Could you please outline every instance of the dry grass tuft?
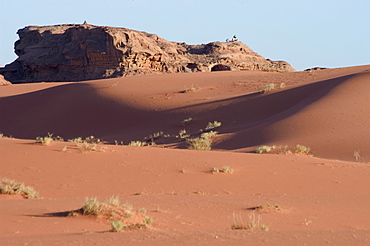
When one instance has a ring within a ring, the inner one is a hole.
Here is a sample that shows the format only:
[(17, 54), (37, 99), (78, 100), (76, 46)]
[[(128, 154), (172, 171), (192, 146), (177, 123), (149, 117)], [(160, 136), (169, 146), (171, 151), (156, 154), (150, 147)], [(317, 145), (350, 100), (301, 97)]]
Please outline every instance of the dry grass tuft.
[(70, 213), (71, 216), (77, 213), (84, 215), (88, 215), (95, 216), (100, 219), (110, 222), (113, 231), (118, 232), (124, 229), (134, 229), (147, 228), (153, 222), (152, 218), (146, 216), (146, 209), (142, 208), (135, 212), (131, 203), (125, 203), (121, 204), (118, 197), (113, 196), (105, 202), (99, 202), (96, 197), (92, 198), (86, 198), (85, 203), (81, 209), (72, 211)]
[(266, 224), (262, 223), (262, 220), (261, 215), (257, 215), (253, 212), (249, 214), (249, 219), (248, 223), (244, 223), (240, 214), (233, 214), (233, 222), (231, 228), (234, 230), (255, 230), (259, 229), (262, 230), (267, 231), (270, 229), (269, 228)]
[(188, 149), (192, 150), (196, 150), (207, 151), (211, 150), (211, 148), (212, 140), (209, 138), (205, 138), (200, 137), (196, 138), (191, 138), (186, 140), (186, 141), (188, 145)]
[(280, 205), (267, 203), (263, 205), (262, 205), (252, 208), (253, 210), (257, 212), (266, 214), (275, 213), (280, 213), (284, 212)]
[(265, 153), (267, 153), (276, 148), (276, 146), (275, 145), (271, 146), (263, 145), (265, 146), (261, 146), (256, 149), (256, 153), (260, 154)]
[(20, 195), (28, 199), (31, 198), (39, 198), (39, 193), (32, 188), (33, 187), (25, 186), (24, 183), (20, 183), (13, 180), (5, 179), (1, 179), (0, 184), (1, 184), (0, 189), (0, 194), (19, 195)]
[(296, 145), (295, 153), (298, 154), (312, 155), (310, 153), (310, 151), (311, 149), (309, 147), (301, 145)]
[(210, 171), (213, 173), (231, 173), (229, 174), (233, 173), (234, 170), (228, 166), (225, 166), (221, 169), (215, 167)]

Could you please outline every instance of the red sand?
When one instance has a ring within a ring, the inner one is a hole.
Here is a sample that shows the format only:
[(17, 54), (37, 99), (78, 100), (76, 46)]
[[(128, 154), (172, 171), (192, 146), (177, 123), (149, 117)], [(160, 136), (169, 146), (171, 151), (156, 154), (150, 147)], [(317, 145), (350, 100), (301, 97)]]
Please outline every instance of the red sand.
[[(128, 243), (142, 245), (319, 245), (370, 245), (370, 239), (370, 174), (368, 141), (370, 137), (369, 91), (370, 65), (308, 72), (284, 73), (251, 72), (247, 71), (142, 76), (74, 83), (47, 83), (12, 85), (0, 87), (0, 130), (7, 136), (11, 135), (18, 139), (0, 138), (1, 177), (23, 182), (39, 191), (42, 199), (29, 200), (0, 195), (0, 245), (122, 245)], [(137, 147), (106, 145), (106, 152), (81, 151), (68, 142), (53, 142), (50, 146), (34, 145), (36, 136), (45, 136), (48, 132), (67, 138), (93, 135), (108, 142), (139, 140), (159, 130), (173, 135), (185, 127), (179, 127), (180, 121), (192, 116), (193, 120), (186, 128), (190, 132), (196, 132), (214, 120), (223, 122), (212, 150), (207, 152), (186, 150), (183, 142), (172, 140), (162, 140), (157, 147)], [(145, 207), (155, 222), (149, 230), (110, 232), (110, 225), (85, 216), (76, 218), (56, 216), (51, 214), (78, 209), (83, 205), (85, 197), (96, 197), (103, 200), (117, 194), (123, 202), (130, 202), (137, 208)], [(240, 215), (245, 223), (249, 221), (250, 208), (266, 204), (279, 204), (285, 212), (261, 214), (262, 220), (269, 227), (269, 231), (231, 230), (233, 214)], [(315, 157), (290, 154), (279, 154), (279, 147), (271, 154), (246, 153), (261, 145), (288, 145), (292, 150), (296, 144), (309, 145)], [(260, 88), (269, 83), (285, 83), (285, 87), (265, 94), (257, 93)], [(232, 174), (221, 173), (211, 174), (211, 168), (229, 166), (235, 170)], [(355, 162), (354, 151), (360, 151), (361, 162)], [(196, 91), (185, 93), (180, 92), (193, 87)]]

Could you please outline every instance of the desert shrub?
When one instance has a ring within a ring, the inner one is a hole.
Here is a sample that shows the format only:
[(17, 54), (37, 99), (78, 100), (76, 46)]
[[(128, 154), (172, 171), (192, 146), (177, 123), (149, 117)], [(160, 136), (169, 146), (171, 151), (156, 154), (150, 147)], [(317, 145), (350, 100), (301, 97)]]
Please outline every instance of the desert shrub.
[(262, 93), (266, 93), (270, 91), (275, 90), (276, 86), (274, 83), (271, 83), (266, 85), (262, 88), (261, 88), (260, 92)]
[(94, 198), (87, 198), (85, 199), (85, 203), (82, 208), (83, 214), (86, 215), (97, 215), (102, 211), (102, 207), (100, 203), (98, 201), (96, 197)]
[(37, 198), (39, 197), (39, 193), (32, 188), (33, 187), (25, 186), (24, 183), (20, 183), (13, 180), (6, 179), (2, 179), (0, 182), (1, 186), (0, 187), (0, 194), (19, 195), (21, 195), (26, 198)]
[(43, 145), (48, 145), (53, 141), (64, 141), (64, 139), (63, 138), (59, 136), (53, 137), (53, 134), (52, 133), (48, 133), (48, 135), (44, 137), (36, 137), (36, 143), (39, 143)]
[(188, 149), (195, 150), (199, 150), (206, 151), (211, 150), (211, 148), (212, 140), (209, 138), (205, 138), (200, 137), (196, 138), (191, 138), (186, 140), (186, 141), (188, 145)]
[(48, 145), (53, 141), (52, 134), (48, 134), (48, 136), (42, 137), (36, 137), (36, 143), (39, 143), (43, 145)]
[(111, 223), (112, 231), (116, 232), (120, 232), (121, 231), (125, 228), (126, 228), (126, 227), (122, 221), (118, 220), (115, 220), (111, 221)]
[(132, 141), (127, 145), (132, 146), (139, 146), (137, 147), (147, 146), (147, 143), (146, 142), (138, 141)]
[(146, 142), (150, 142), (154, 143), (154, 140), (157, 140), (165, 136), (164, 132), (162, 131), (158, 132), (152, 134), (147, 137), (144, 138), (145, 143)]
[(228, 166), (223, 166), (225, 167), (221, 167), (223, 168), (221, 169), (215, 167), (210, 171), (213, 173), (233, 173), (234, 170)]
[(262, 205), (261, 205), (254, 208), (254, 210), (260, 213), (263, 213), (267, 214), (272, 213), (277, 213), (284, 212), (280, 205), (267, 203)]
[(271, 83), (266, 85), (260, 89), (260, 93), (266, 93), (272, 91), (276, 89), (280, 89), (285, 88), (285, 83), (283, 82), (278, 85), (273, 83)]
[(146, 225), (149, 225), (153, 223), (153, 219), (150, 217), (146, 217), (143, 219), (143, 223)]
[(353, 157), (354, 155), (356, 162), (363, 162), (364, 160), (364, 158), (360, 155), (360, 151), (354, 151)]
[(206, 132), (207, 132), (215, 130), (221, 126), (222, 124), (221, 122), (215, 121), (213, 123), (211, 122), (208, 123), (205, 129), (206, 130), (200, 130)]
[(310, 148), (302, 145), (296, 145), (295, 153), (298, 154), (303, 154), (310, 155)]
[(182, 140), (184, 140), (190, 137), (190, 133), (189, 135), (185, 129), (183, 129), (179, 131), (178, 135), (176, 135), (176, 138), (178, 138)]
[(290, 151), (288, 145), (286, 145), (278, 147), (280, 148), (280, 152), (284, 154), (291, 154), (292, 153), (291, 150)]
[(279, 84), (279, 88), (282, 89), (286, 87), (286, 84), (283, 82)]
[(209, 131), (201, 134), (201, 136), (196, 138), (190, 138), (186, 139), (186, 141), (188, 145), (188, 149), (195, 150), (201, 150), (206, 151), (211, 150), (212, 141), (212, 137), (217, 135), (218, 132), (214, 131)]
[[(70, 212), (69, 215), (74, 215), (77, 213), (84, 215), (90, 215), (110, 221), (112, 230), (117, 232), (122, 230), (126, 228), (135, 229), (144, 228), (148, 226), (153, 222), (152, 218), (145, 216), (146, 209), (144, 208), (139, 209), (137, 212), (133, 211), (133, 206), (129, 203), (125, 203), (121, 204), (118, 197), (113, 196), (105, 202), (99, 202), (96, 197), (94, 198), (86, 198), (85, 203), (81, 209), (75, 210)], [(136, 221), (140, 221), (141, 218), (142, 223), (136, 223)]]
[(102, 143), (104, 142), (100, 139), (93, 136), (89, 136), (84, 139), (82, 137), (78, 137), (73, 139), (69, 139), (68, 142), (72, 142), (78, 144), (88, 143), (93, 144), (97, 144)]
[(188, 118), (183, 120), (180, 124), (181, 126), (185, 126), (189, 124), (192, 120), (192, 118), (190, 117)]
[(196, 90), (200, 89), (196, 87), (195, 88), (193, 84), (192, 86), (188, 88), (183, 91), (182, 92), (182, 93), (186, 93), (198, 91)]
[(206, 138), (204, 139), (209, 138), (210, 138), (217, 135), (219, 133), (216, 131), (208, 131), (210, 132), (206, 132), (201, 134), (201, 138)]
[(265, 146), (261, 146), (256, 149), (256, 153), (260, 154), (265, 153), (267, 153), (271, 151), (271, 150), (276, 148), (276, 146), (275, 145), (271, 146), (263, 145)]

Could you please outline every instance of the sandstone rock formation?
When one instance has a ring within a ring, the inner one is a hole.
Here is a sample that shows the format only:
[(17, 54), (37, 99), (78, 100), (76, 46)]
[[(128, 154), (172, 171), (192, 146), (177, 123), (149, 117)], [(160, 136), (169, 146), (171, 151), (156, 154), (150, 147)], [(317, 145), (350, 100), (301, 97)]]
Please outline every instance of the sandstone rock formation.
[(4, 79), (3, 75), (0, 75), (0, 86), (3, 85), (10, 85), (12, 84), (8, 81)]
[(240, 42), (215, 42), (199, 45), (189, 45), (185, 43), (170, 42), (155, 35), (123, 28), (96, 26), (85, 23), (81, 25), (75, 24), (48, 26), (29, 26), (18, 30), (19, 39), (15, 44), (15, 52), (19, 57), (12, 63), (0, 69), (0, 74), (13, 83), (52, 81), (75, 81), (117, 77), (131, 75), (155, 73), (191, 72), (232, 70), (295, 71), (288, 63), (281, 61), (273, 61), (266, 59), (254, 52), (247, 46)]

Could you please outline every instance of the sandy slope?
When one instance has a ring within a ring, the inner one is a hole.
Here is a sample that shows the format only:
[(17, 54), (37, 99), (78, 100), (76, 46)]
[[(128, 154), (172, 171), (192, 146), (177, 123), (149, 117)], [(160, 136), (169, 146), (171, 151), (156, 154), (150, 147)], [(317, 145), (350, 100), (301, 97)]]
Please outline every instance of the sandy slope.
[[(221, 152), (206, 152), (183, 150), (170, 150), (161, 148), (109, 146), (105, 152), (82, 152), (73, 148), (73, 143), (56, 143), (47, 147), (33, 144), (33, 141), (1, 139), (0, 143), (2, 176), (22, 181), (40, 191), (43, 199), (31, 200), (23, 200), (5, 199), (0, 201), (0, 211), (2, 220), (1, 239), (7, 245), (21, 245), (27, 242), (33, 245), (63, 244), (67, 242), (72, 245), (94, 242), (98, 245), (120, 245), (125, 242), (142, 242), (146, 244), (170, 245), (195, 243), (200, 244), (242, 242), (246, 240), (258, 245), (286, 245), (286, 240), (290, 240), (293, 245), (304, 242), (313, 245), (327, 241), (334, 245), (366, 245), (370, 239), (369, 223), (370, 217), (368, 205), (370, 197), (368, 192), (370, 168), (368, 164), (324, 160), (312, 157), (291, 155), (262, 155)], [(113, 195), (119, 195), (122, 201), (130, 202), (137, 208), (145, 207), (155, 222), (151, 230), (126, 232), (115, 235), (109, 232), (109, 225), (86, 218), (69, 218), (53, 216), (49, 214), (79, 209), (82, 205), (85, 197), (97, 196), (103, 200)], [(233, 214), (241, 215), (246, 224), (251, 212), (248, 208), (266, 204), (279, 204), (284, 212), (262, 214), (262, 221), (270, 227), (270, 231), (236, 231), (230, 229), (233, 221)], [(228, 165), (235, 170), (232, 174), (210, 174), (209, 169)], [(72, 147), (64, 153), (61, 149), (66, 145)]]
[[(370, 152), (367, 146), (370, 135), (368, 128), (370, 121), (368, 92), (369, 66), (296, 73), (228, 72), (142, 76), (77, 83), (46, 83), (0, 86), (0, 130), (7, 136), (11, 135), (20, 139), (0, 138), (0, 162), (1, 178), (11, 178), (25, 183), (40, 191), (42, 199), (28, 200), (0, 195), (0, 243), (6, 245), (120, 245), (127, 243), (146, 245), (172, 245), (176, 244), (221, 245), (239, 244), (264, 245), (368, 245), (370, 241), (370, 223), (369, 164), (354, 162), (353, 152), (359, 150), (364, 162), (369, 161)], [(215, 151), (206, 152), (185, 150), (185, 143), (174, 138), (158, 140), (159, 147), (136, 147), (105, 145), (105, 152), (84, 151), (73, 143), (54, 142), (49, 146), (34, 145), (34, 138), (52, 132), (65, 138), (94, 135), (109, 142), (139, 140), (154, 132), (163, 131), (173, 135), (182, 129), (180, 122), (189, 116), (194, 119), (185, 129), (195, 134), (210, 121), (217, 120), (223, 123), (216, 138)], [(103, 200), (115, 194), (138, 208), (145, 207), (154, 221), (152, 229), (111, 233), (109, 224), (89, 218), (65, 218), (57, 213), (81, 208), (86, 197), (96, 196)], [(269, 231), (230, 230), (234, 215), (241, 216), (246, 224), (253, 208), (267, 203), (280, 205), (283, 211), (260, 214), (263, 222), (270, 227)], [(261, 144), (289, 145), (292, 149), (297, 143), (310, 146), (315, 157), (297, 155), (238, 153), (252, 151)], [(264, 94), (256, 93), (266, 83), (285, 83), (286, 87)], [(232, 174), (210, 174), (211, 168), (229, 166), (235, 170)], [(196, 88), (194, 92), (180, 93), (188, 88)]]
[[(365, 147), (370, 135), (367, 127), (370, 123), (367, 90), (370, 84), (366, 82), (370, 79), (369, 66), (308, 72), (286, 73), (242, 72), (226, 72), (143, 76), (78, 83), (54, 84), (50, 83), (15, 85), (1, 88), (0, 109), (0, 128), (4, 135), (32, 139), (38, 136), (44, 136), (49, 132), (68, 138), (93, 135), (109, 142), (117, 140), (127, 143), (133, 140), (140, 140), (159, 130), (169, 134), (177, 134), (181, 128), (179, 124), (184, 118), (193, 117), (193, 122), (185, 128), (192, 133), (196, 133), (210, 121), (218, 120), (223, 123), (216, 148), (221, 149), (244, 151), (252, 151), (257, 146), (265, 144), (288, 145), (292, 148), (297, 144), (309, 145), (316, 156), (335, 159), (354, 160), (353, 153), (358, 150), (365, 159), (370, 159), (370, 153)], [(286, 87), (266, 94), (258, 93), (258, 89), (269, 83), (285, 83)], [(189, 88), (196, 88), (194, 92), (180, 93)], [(175, 140), (166, 142), (178, 144)]]

